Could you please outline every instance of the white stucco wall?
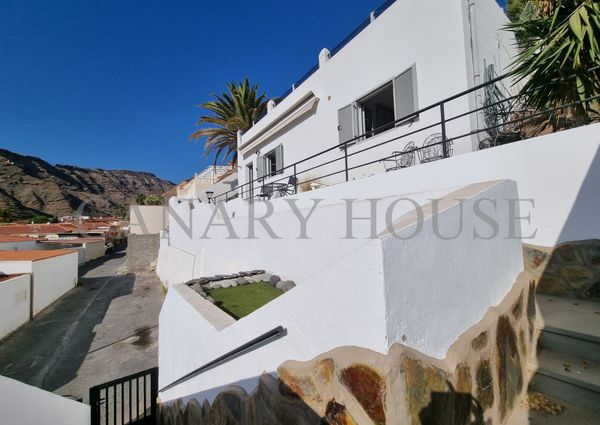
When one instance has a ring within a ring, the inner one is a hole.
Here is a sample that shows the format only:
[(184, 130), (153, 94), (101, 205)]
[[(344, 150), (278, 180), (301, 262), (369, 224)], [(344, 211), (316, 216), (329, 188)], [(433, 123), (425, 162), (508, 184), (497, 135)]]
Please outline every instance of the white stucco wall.
[(25, 275), (16, 276), (6, 280), (0, 281), (0, 340), (14, 331), (22, 325), (29, 321), (30, 315), (30, 275), (24, 274)]
[(76, 286), (78, 278), (78, 257), (77, 253), (72, 253), (33, 262), (32, 268), (34, 281), (33, 310), (33, 314), (36, 314)]
[[(240, 183), (247, 182), (246, 166), (253, 161), (256, 179), (256, 151), (265, 154), (282, 143), (284, 147), (284, 167), (338, 144), (338, 110), (376, 89), (415, 64), (419, 108), (425, 107), (474, 86), (476, 81), (473, 77), (473, 61), (490, 61), (506, 64), (505, 50), (512, 48), (499, 29), (509, 21), (494, 0), (480, 0), (469, 2), (462, 0), (437, 0), (425, 2), (417, 0), (402, 0), (395, 3), (323, 65), (243, 136), (240, 141), (239, 167)], [(314, 109), (259, 145), (246, 149), (245, 145), (267, 128), (290, 112), (297, 103), (312, 92), (319, 100)], [(393, 151), (402, 150), (410, 140), (420, 147), (427, 136), (442, 131), (439, 125), (349, 158), (350, 167), (390, 155)], [(349, 148), (349, 154), (401, 135), (414, 132), (440, 120), (440, 110), (434, 109), (421, 114), (417, 123), (401, 126), (370, 138)], [(344, 181), (344, 174), (326, 175), (343, 169), (343, 160), (310, 171), (311, 177), (320, 176), (327, 183)], [(343, 158), (343, 153), (336, 149), (297, 166), (300, 181), (308, 176), (301, 171), (336, 158)], [(467, 112), (473, 103), (467, 95), (445, 104), (446, 118)], [(461, 135), (476, 128), (468, 116), (447, 123), (448, 137)], [(350, 171), (350, 178), (358, 178), (385, 171), (383, 164), (379, 162)], [(469, 136), (455, 141), (454, 155), (472, 151), (475, 144)], [(292, 174), (292, 170), (286, 170), (284, 174), (266, 179), (270, 181)], [(480, 38), (481, 42), (473, 48), (470, 38)], [(467, 4), (472, 2), (470, 15)], [(497, 38), (502, 44), (492, 42)], [(471, 15), (478, 15), (471, 21)]]
[(21, 273), (33, 273), (33, 315), (37, 314), (51, 303), (59, 298), (71, 289), (76, 286), (78, 275), (78, 256), (77, 252), (67, 254), (36, 261), (0, 261), (0, 271), (6, 274)]
[(0, 242), (0, 250), (8, 250), (12, 251), (21, 250), (27, 250), (44, 249), (39, 247), (39, 244), (34, 240), (30, 241), (8, 242)]
[(58, 424), (65, 425), (89, 425), (91, 420), (90, 413), (90, 406), (34, 387), (0, 375), (0, 414), (4, 425), (54, 425)]
[(130, 219), (129, 230), (131, 234), (157, 234), (166, 228), (167, 224), (166, 211), (166, 206), (136, 205), (130, 205)]
[(100, 241), (96, 242), (88, 242), (84, 244), (85, 252), (85, 262), (87, 262), (100, 258), (104, 256), (106, 250), (104, 241)]
[[(344, 206), (334, 203), (319, 208), (314, 215), (314, 242), (293, 239), (289, 234), (278, 242), (265, 238), (246, 240), (211, 240), (201, 251), (202, 260), (213, 268), (216, 261), (223, 269), (216, 272), (227, 273), (256, 253), (275, 262), (277, 252), (288, 261), (280, 262), (282, 274), (290, 273), (297, 284), (295, 288), (244, 318), (225, 327), (212, 325), (205, 309), (216, 308), (183, 285), (171, 285), (160, 315), (159, 352), (160, 388), (202, 365), (279, 325), (287, 329), (286, 336), (162, 393), (163, 401), (194, 394), (200, 399), (213, 397), (225, 384), (235, 383), (249, 390), (255, 387), (257, 377), (262, 371), (275, 372), (277, 365), (288, 359), (306, 360), (339, 345), (355, 345), (385, 352), (390, 344), (399, 340), (430, 355), (443, 357), (451, 343), (463, 332), (479, 320), (490, 306), (498, 302), (510, 288), (522, 266), (521, 241), (503, 238), (507, 232), (506, 209), (487, 211), (500, 225), (500, 234), (492, 241), (486, 241), (490, 249), (482, 249), (483, 244), (474, 242), (471, 226), (485, 227), (473, 217), (472, 205), (479, 196), (501, 200), (516, 196), (516, 185), (511, 182), (495, 182), (471, 188), (465, 192), (456, 192), (451, 189), (409, 194), (418, 204), (427, 205), (428, 199), (446, 196), (454, 199), (465, 196), (471, 203), (464, 208), (465, 232), (458, 240), (438, 244), (431, 225), (424, 226), (421, 233), (399, 245), (386, 233), (375, 239), (367, 239), (370, 223), (357, 222), (355, 230), (356, 239), (343, 239), (345, 228), (343, 222)], [(440, 286), (453, 295), (443, 309), (445, 320), (457, 322), (442, 332), (427, 327), (429, 319), (443, 299), (431, 294), (430, 286)], [(441, 231), (451, 231), (459, 216), (458, 208), (449, 208), (442, 213)], [(479, 306), (468, 312), (454, 311), (448, 307), (465, 298)], [(274, 227), (278, 231), (291, 228), (291, 216), (280, 210), (275, 221), (288, 224)], [(412, 206), (397, 204), (394, 218), (403, 217), (411, 211)], [(371, 206), (366, 200), (356, 204), (356, 216), (365, 215)], [(431, 275), (432, 282), (422, 282), (431, 267), (432, 260), (441, 273)], [(407, 301), (422, 305), (429, 301), (430, 307), (415, 311), (406, 306)], [(425, 342), (408, 329), (428, 329)], [(473, 286), (480, 285), (483, 272), (488, 277), (484, 288), (473, 292)], [(378, 229), (385, 228), (384, 209), (378, 215)], [(412, 256), (421, 260), (409, 263), (401, 259)], [(399, 303), (398, 294), (412, 297)], [(504, 255), (488, 259), (501, 250)], [(456, 265), (468, 258), (468, 264)], [(395, 197), (381, 201), (391, 203)]]
[[(425, 220), (418, 239), (409, 238), (417, 229), (417, 224), (411, 223), (397, 230), (398, 237), (388, 235), (383, 238), (383, 257), (385, 276), (385, 291), (387, 335), (390, 343), (399, 342), (441, 359), (457, 337), (481, 319), (490, 306), (499, 304), (511, 288), (517, 276), (523, 269), (522, 243), (518, 237), (509, 237), (509, 224), (507, 220), (511, 215), (509, 204), (503, 200), (517, 197), (517, 187), (513, 181), (491, 186), (483, 183), (479, 189), (473, 188), (472, 193), (465, 193), (464, 202), (450, 204), (437, 215), (437, 224), (432, 220)], [(473, 213), (478, 207), (500, 225), (499, 234), (494, 236), (492, 226)], [(456, 198), (461, 198), (461, 194), (455, 193)], [(515, 231), (519, 235), (518, 222)], [(497, 202), (494, 207), (490, 201)]]

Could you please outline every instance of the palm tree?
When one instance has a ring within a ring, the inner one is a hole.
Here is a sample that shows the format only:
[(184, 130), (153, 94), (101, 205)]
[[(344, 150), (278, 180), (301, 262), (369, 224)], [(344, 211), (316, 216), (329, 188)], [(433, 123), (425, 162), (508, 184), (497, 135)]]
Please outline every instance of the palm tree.
[(242, 83), (233, 82), (226, 84), (228, 91), (221, 94), (212, 94), (215, 100), (203, 103), (199, 106), (213, 114), (202, 116), (198, 119), (197, 125), (211, 124), (212, 126), (199, 129), (190, 136), (190, 140), (197, 140), (205, 138), (204, 145), (205, 156), (214, 151), (215, 157), (214, 163), (216, 164), (219, 158), (229, 159), (232, 164), (237, 164), (237, 131), (244, 132), (251, 128), (257, 118), (265, 111), (267, 102), (265, 93), (259, 93), (258, 83), (251, 86), (247, 78)]
[(590, 99), (600, 94), (600, 69), (588, 71), (600, 65), (600, 3), (596, 0), (537, 0), (532, 2), (535, 6), (535, 17), (508, 24), (507, 28), (514, 31), (521, 49), (512, 66), (518, 81), (524, 81), (523, 92), (527, 106), (540, 110), (558, 107), (578, 102), (575, 106), (562, 109), (554, 113), (555, 117), (564, 117), (577, 123), (589, 122), (598, 112), (598, 99)]

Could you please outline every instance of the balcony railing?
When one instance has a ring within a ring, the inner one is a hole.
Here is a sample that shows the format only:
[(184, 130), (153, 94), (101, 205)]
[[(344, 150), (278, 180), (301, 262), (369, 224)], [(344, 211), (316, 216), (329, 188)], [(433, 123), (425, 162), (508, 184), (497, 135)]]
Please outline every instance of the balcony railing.
[[(259, 196), (259, 188), (265, 183), (265, 179), (269, 178), (269, 184), (284, 183), (292, 176), (298, 181), (306, 183), (342, 174), (343, 180), (348, 181), (352, 171), (396, 158), (399, 152), (390, 152), (374, 159), (367, 157), (366, 152), (404, 139), (408, 142), (420, 134), (424, 140), (433, 133), (439, 134), (438, 142), (423, 146), (416, 146), (412, 149), (402, 151), (401, 154), (415, 154), (423, 158), (429, 150), (437, 148), (440, 152), (439, 159), (448, 158), (452, 152), (452, 146), (458, 141), (477, 136), (480, 149), (487, 148), (532, 137), (537, 135), (525, 130), (545, 117), (550, 117), (563, 110), (599, 101), (600, 94), (595, 95), (569, 103), (542, 110), (538, 110), (527, 107), (527, 97), (542, 87), (535, 87), (517, 94), (500, 96), (500, 100), (479, 102), (476, 107), (451, 116), (447, 116), (447, 104), (465, 96), (480, 96), (485, 100), (487, 94), (494, 85), (512, 81), (514, 77), (510, 74), (506, 74), (432, 104), (384, 125), (359, 135), (343, 143), (338, 143), (282, 168), (276, 176), (261, 177), (245, 183), (213, 197), (214, 202), (228, 201), (241, 195), (248, 199), (253, 199)], [(437, 111), (439, 119), (431, 121), (421, 119), (419, 128), (407, 131), (382, 140), (382, 135), (378, 137), (376, 143), (366, 145), (369, 137), (374, 136), (391, 125), (396, 126), (409, 122), (424, 114)], [(469, 130), (455, 134), (449, 134), (448, 125), (460, 119), (469, 119), (475, 115), (480, 116), (486, 125), (480, 128), (469, 125)], [(576, 78), (575, 74), (546, 83), (543, 87), (558, 86)], [(301, 176), (308, 176), (326, 166), (326, 173), (310, 179), (299, 180)], [(360, 147), (356, 142), (366, 140), (365, 147), (349, 152), (351, 146)], [(600, 65), (587, 70), (586, 72), (599, 72)], [(588, 123), (572, 121), (571, 126), (574, 127)], [(315, 165), (316, 158), (324, 159)], [(353, 165), (348, 164), (350, 159), (354, 161)]]

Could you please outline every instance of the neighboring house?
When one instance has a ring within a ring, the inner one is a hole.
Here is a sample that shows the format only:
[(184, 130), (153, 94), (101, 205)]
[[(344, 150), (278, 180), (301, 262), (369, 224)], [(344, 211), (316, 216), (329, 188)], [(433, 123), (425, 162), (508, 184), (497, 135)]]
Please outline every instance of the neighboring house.
[(178, 198), (185, 199), (199, 199), (203, 196), (210, 186), (216, 183), (225, 175), (229, 173), (232, 169), (230, 166), (209, 166), (200, 173), (196, 173), (193, 178), (177, 186), (176, 195)]
[(70, 250), (38, 250), (34, 251), (0, 251), (0, 273), (9, 274), (27, 273), (32, 275), (33, 283), (33, 296), (31, 314), (32, 318), (46, 307), (76, 286), (78, 278), (78, 255), (76, 251)]
[(6, 235), (0, 235), (0, 250), (16, 251), (23, 250), (33, 250), (38, 249), (37, 239), (22, 236)]
[(68, 249), (78, 251), (78, 264), (82, 264), (100, 258), (105, 255), (106, 249), (106, 243), (104, 238), (100, 237), (92, 237), (84, 238), (73, 237), (69, 238), (63, 238), (51, 240), (40, 240), (39, 242), (43, 247), (43, 249)]
[(0, 274), (0, 310), (3, 314), (0, 314), (0, 340), (8, 335), (30, 320), (30, 310), (31, 306), (30, 299), (30, 294), (31, 290), (30, 286), (31, 278), (29, 274), (24, 273), (20, 274)]
[[(377, 133), (355, 140), (348, 148), (349, 166), (374, 161), (372, 165), (351, 170), (348, 178), (353, 179), (384, 171), (384, 166), (377, 160), (402, 149), (411, 141), (419, 148), (427, 136), (441, 131), (438, 126), (361, 154), (359, 159), (351, 155), (355, 152), (440, 121), (440, 111), (435, 108), (403, 122), (393, 123), (420, 109), (482, 83), (485, 69), (491, 65), (500, 73), (511, 62), (513, 39), (510, 33), (501, 29), (509, 20), (495, 0), (433, 0), (426, 2), (418, 0), (404, 0), (387, 3), (347, 39), (330, 52), (325, 49), (320, 53), (317, 66), (277, 103), (270, 101), (267, 114), (245, 133), (238, 136), (239, 179), (240, 185), (258, 178), (262, 181), (242, 190), (244, 199), (255, 194), (262, 183), (274, 180), (284, 180), (295, 171), (285, 167), (377, 128)], [(318, 177), (328, 184), (344, 181), (344, 154), (342, 149), (334, 149), (297, 166), (299, 180)], [(482, 104), (481, 94), (460, 97), (444, 106), (446, 118), (467, 112)], [(483, 126), (479, 114), (471, 114), (447, 123), (448, 134), (464, 134)], [(454, 141), (453, 155), (470, 152), (478, 148), (480, 138), (473, 136)], [(302, 175), (303, 171), (328, 161), (332, 162)]]

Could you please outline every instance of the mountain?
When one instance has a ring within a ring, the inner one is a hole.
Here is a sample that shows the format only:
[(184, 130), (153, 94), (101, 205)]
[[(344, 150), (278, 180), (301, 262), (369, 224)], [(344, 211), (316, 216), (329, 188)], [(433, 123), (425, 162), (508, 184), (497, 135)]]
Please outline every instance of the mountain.
[(26, 217), (42, 213), (57, 216), (72, 215), (85, 203), (82, 215), (101, 216), (112, 215), (116, 207), (120, 205), (127, 207), (140, 193), (149, 194), (162, 194), (173, 187), (174, 183), (158, 178), (153, 173), (122, 170), (91, 169), (68, 165), (52, 165), (37, 157), (20, 155), (0, 148), (0, 210), (11, 207), (17, 210), (20, 216)]

